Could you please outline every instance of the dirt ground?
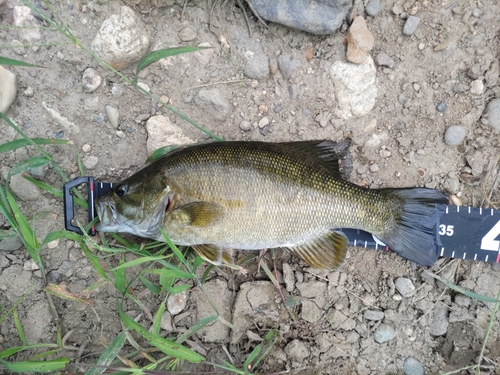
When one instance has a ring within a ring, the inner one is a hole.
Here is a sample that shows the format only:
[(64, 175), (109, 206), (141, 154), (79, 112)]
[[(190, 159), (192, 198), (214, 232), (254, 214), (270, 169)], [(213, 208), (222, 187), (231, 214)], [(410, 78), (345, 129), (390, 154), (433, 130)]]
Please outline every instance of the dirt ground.
[[(247, 8), (249, 26), (240, 7), (227, 1), (215, 6), (209, 23), (210, 8), (206, 1), (173, 2), (160, 8), (153, 2), (130, 4), (141, 17), (153, 48), (209, 43), (214, 49), (209, 61), (202, 64), (190, 54), (173, 58), (167, 63), (153, 63), (138, 78), (157, 96), (167, 95), (173, 107), (224, 139), (278, 141), (353, 138), (350, 150), (354, 164), (349, 180), (372, 188), (422, 186), (444, 190), (463, 205), (489, 207), (483, 195), (493, 188), (488, 178), (500, 149), (500, 134), (481, 118), (488, 101), (500, 97), (500, 80), (488, 85), (488, 73), (500, 55), (500, 4), (496, 1), (411, 1), (387, 0), (376, 17), (365, 17), (375, 40), (373, 58), (384, 52), (394, 60), (393, 68), (378, 65), (376, 75), (376, 106), (365, 116), (347, 119), (339, 118), (329, 71), (334, 61), (345, 61), (346, 47), (342, 42), (348, 27), (346, 22), (336, 34), (320, 37), (272, 23), (265, 29)], [(419, 361), (415, 368), (405, 367), (405, 374), (419, 374), (423, 365), (426, 374), (443, 373), (476, 364), (494, 306), (453, 292), (425, 274), (423, 267), (416, 266), (394, 254), (351, 247), (346, 265), (334, 272), (315, 271), (289, 254), (278, 252), (277, 267), (287, 282), (281, 286), (286, 294), (303, 298), (304, 302), (293, 307), (298, 319), (294, 320), (287, 314), (277, 290), (267, 291), (267, 275), (254, 264), (246, 275), (232, 275), (228, 269), (212, 270), (208, 278), (216, 294), (223, 290), (231, 320), (237, 321), (238, 299), (242, 290), (261, 290), (271, 300), (258, 302), (271, 311), (265, 320), (255, 318), (237, 339), (229, 333), (221, 339), (198, 335), (193, 349), (204, 354), (209, 362), (232, 361), (239, 366), (270, 328), (278, 328), (278, 340), (258, 371), (266, 373), (290, 370), (303, 374), (400, 374), (409, 356)], [(28, 136), (69, 139), (71, 144), (45, 147), (67, 174), (77, 178), (78, 153), (88, 167), (86, 173), (104, 181), (118, 181), (141, 168), (147, 158), (145, 121), (153, 114), (164, 114), (194, 142), (208, 142), (206, 135), (134, 89), (55, 31), (43, 30), (36, 47), (2, 48), (0, 55), (46, 66), (42, 69), (8, 68), (18, 76), (18, 94), (7, 114)], [(64, 355), (77, 362), (94, 363), (103, 349), (101, 333), (109, 343), (122, 329), (115, 302), (120, 296), (112, 284), (105, 284), (91, 294), (95, 312), (84, 304), (55, 298), (56, 309), (62, 318), (63, 334), (71, 332)], [(29, 343), (55, 342), (56, 332), (39, 272), (30, 268), (28, 252), (21, 250), (0, 252), (0, 305), (8, 308), (33, 285), (33, 289), (17, 309)], [(74, 242), (63, 240), (41, 251), (50, 282), (64, 286), (77, 294), (101, 278)], [(80, 0), (52, 4), (57, 14), (88, 48), (105, 18), (120, 11), (121, 1), (99, 2)], [(441, 259), (430, 271), (479, 294), (495, 297), (500, 287), (499, 267), (472, 261)], [(45, 192), (34, 202), (19, 202), (25, 215), (38, 215), (32, 222), (38, 238), (64, 227), (62, 201)], [(184, 331), (200, 319), (200, 297), (195, 286), (188, 294), (187, 304), (181, 314), (174, 316), (172, 332), (161, 331), (167, 337)], [(486, 347), (483, 374), (500, 373), (500, 317), (497, 313)], [(202, 89), (215, 89), (230, 103), (226, 117), (219, 119), (192, 98)], [(263, 79), (248, 79), (243, 73), (246, 62), (244, 50), (268, 57), (272, 71)], [(0, 325), (0, 349), (21, 345), (11, 317)], [(155, 313), (162, 298), (149, 293), (140, 282), (131, 286), (143, 305)], [(8, 168), (38, 153), (31, 148), (0, 155), (0, 166)], [(93, 93), (82, 90), (82, 73), (91, 66), (102, 76), (102, 83)], [(457, 124), (466, 129), (465, 140), (455, 147), (444, 142), (445, 129)], [(298, 63), (290, 78), (285, 79), (277, 64), (282, 54), (292, 55)], [(23, 5), (20, 0), (7, 0), (0, 9), (0, 24), (11, 25), (14, 6)], [(409, 12), (422, 19), (414, 36), (405, 36), (401, 31)], [(16, 28), (0, 28), (0, 44), (10, 46), (18, 37)], [(36, 178), (59, 187), (62, 182), (51, 168), (38, 173)], [(116, 129), (107, 118), (106, 104), (120, 112), (120, 125)], [(402, 277), (416, 289), (404, 297), (395, 284)], [(16, 137), (4, 122), (0, 126), (0, 144)], [(187, 27), (197, 35), (191, 42), (181, 43), (178, 32)], [(75, 126), (64, 128), (45, 108), (52, 108)], [(136, 304), (124, 300), (124, 309), (133, 319), (141, 314)], [(210, 371), (211, 366), (185, 366), (186, 371)], [(476, 95), (473, 81), (484, 80), (484, 89)], [(147, 328), (152, 324), (146, 313), (138, 321)], [(379, 344), (376, 334), (389, 334), (390, 339)], [(133, 66), (122, 70), (128, 77), (133, 75)], [(443, 112), (436, 108), (441, 102), (448, 106)], [(491, 199), (499, 198), (495, 189)]]

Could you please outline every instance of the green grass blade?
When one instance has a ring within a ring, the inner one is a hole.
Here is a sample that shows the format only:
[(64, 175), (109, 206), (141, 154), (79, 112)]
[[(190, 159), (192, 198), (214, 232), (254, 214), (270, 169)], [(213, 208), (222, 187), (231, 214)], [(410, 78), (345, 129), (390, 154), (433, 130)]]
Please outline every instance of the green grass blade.
[(0, 56), (0, 65), (20, 66), (30, 67), (34, 67), (43, 68), (43, 66), (41, 66), (24, 62), (19, 60), (12, 59)]
[(199, 143), (193, 143), (195, 144), (183, 145), (170, 145), (161, 147), (156, 150), (148, 157), (147, 162), (152, 162), (162, 157), (167, 154), (184, 147), (191, 146), (198, 144)]
[(204, 328), (209, 324), (217, 320), (219, 316), (215, 315), (211, 315), (202, 319), (196, 324), (191, 327), (185, 332), (176, 339), (176, 342), (180, 344), (181, 343), (200, 330)]
[(166, 302), (162, 301), (155, 315), (152, 328), (152, 333), (156, 335), (158, 335), (160, 331), (161, 325), (161, 320), (166, 308), (165, 303)]
[[(51, 194), (58, 198), (63, 198), (63, 191), (45, 183), (37, 180), (28, 175), (24, 175), (23, 177), (32, 183)], [(73, 200), (75, 204), (85, 209), (89, 208), (88, 207), (88, 203), (84, 199), (74, 196), (73, 195)]]
[(179, 269), (175, 270), (161, 269), (155, 269), (151, 270), (145, 271), (151, 274), (156, 274), (174, 278), (181, 278), (188, 279), (193, 278), (193, 275)]
[(14, 308), (13, 313), (14, 323), (16, 327), (18, 334), (24, 346), (28, 346), (29, 344), (24, 333), (24, 330), (18, 317), (17, 310), (15, 309)]
[(143, 283), (145, 286), (152, 294), (157, 295), (160, 293), (161, 293), (162, 289), (154, 284), (148, 280), (143, 276), (139, 274), (139, 278)]
[(31, 257), (40, 265), (41, 261), (39, 255), (39, 251), (40, 247), (34, 233), (26, 219), (20, 211), (18, 206), (10, 192), (7, 192), (7, 198), (10, 205), (14, 214), (14, 217), (21, 235), (22, 240), (28, 251)]
[(85, 372), (85, 375), (99, 375), (103, 373), (106, 369), (106, 367), (110, 365), (119, 353), (123, 346), (125, 342), (126, 338), (126, 331), (122, 331), (104, 351), (99, 358), (96, 365), (103, 367), (89, 369), (89, 370)]
[[(31, 145), (29, 141), (25, 139), (16, 139), (16, 140), (9, 142), (0, 145), (0, 153), (8, 152), (13, 151), (19, 148)], [(55, 139), (39, 138), (31, 138), (32, 142), (39, 145), (44, 144), (66, 144), (70, 141), (66, 140)]]
[(250, 354), (246, 361), (244, 363), (244, 368), (249, 371), (252, 371), (268, 353), (276, 343), (277, 339), (274, 337), (276, 332), (275, 330), (270, 330), (266, 335), (262, 343), (258, 344)]
[(102, 267), (100, 263), (100, 258), (92, 253), (85, 244), (81, 247), (84, 253), (87, 258), (92, 264), (94, 268), (100, 276), (106, 280), (110, 280), (108, 276)]
[(66, 365), (70, 362), (70, 358), (58, 358), (58, 359), (43, 361), (32, 361), (10, 362), (0, 359), (0, 363), (8, 370), (15, 373), (53, 373), (57, 371), (61, 371), (65, 369)]
[(114, 271), (139, 265), (143, 263), (156, 261), (161, 260), (166, 258), (166, 256), (158, 257), (152, 257), (154, 256), (148, 257), (144, 256), (125, 263), (121, 264), (112, 270)]
[[(114, 274), (115, 278), (114, 287), (123, 295), (125, 295), (127, 291), (127, 282), (125, 274), (125, 269), (123, 268), (119, 268)], [(123, 255), (120, 259), (120, 265), (123, 264)]]
[(55, 348), (59, 347), (55, 344), (49, 344), (39, 343), (41, 344), (36, 344), (25, 346), (21, 346), (8, 348), (3, 351), (0, 351), (0, 359), (6, 358), (17, 353), (22, 351), (27, 350), (42, 348)]
[(181, 292), (189, 289), (193, 286), (185, 284), (187, 285), (180, 285), (172, 287), (165, 287), (165, 290), (170, 293), (175, 295)]
[(54, 231), (49, 233), (45, 238), (42, 243), (42, 245), (46, 244), (52, 241), (63, 238), (64, 239), (68, 239), (76, 242), (80, 244), (84, 241), (83, 240), (82, 236), (76, 233), (68, 231), (62, 230), (64, 231)]
[(7, 178), (8, 182), (12, 176), (28, 170), (30, 169), (28, 168), (34, 168), (49, 164), (50, 162), (51, 161), (44, 156), (36, 156), (38, 157), (33, 157), (23, 161), (17, 164), (13, 167), (11, 169), (8, 174)]
[(188, 270), (191, 271), (191, 268), (188, 263), (184, 256), (179, 250), (176, 245), (172, 242), (166, 233), (161, 227), (160, 230), (164, 238), (174, 254), (177, 256)]

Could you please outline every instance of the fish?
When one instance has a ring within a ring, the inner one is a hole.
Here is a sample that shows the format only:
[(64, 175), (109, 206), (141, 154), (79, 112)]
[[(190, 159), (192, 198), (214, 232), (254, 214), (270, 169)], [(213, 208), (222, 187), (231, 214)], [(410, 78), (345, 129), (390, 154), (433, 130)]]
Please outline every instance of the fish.
[(162, 230), (175, 245), (192, 247), (200, 257), (216, 265), (231, 262), (231, 250), (257, 250), (275, 248), (287, 249), (314, 268), (334, 270), (344, 262), (348, 246), (348, 239), (338, 228), (352, 228), (370, 232), (400, 256), (424, 266), (432, 266), (437, 259), (438, 251), (435, 228), (444, 212), (449, 199), (442, 191), (428, 188), (392, 188), (370, 189), (352, 183), (343, 178), (341, 171), (341, 161), (346, 152), (339, 150), (339, 143), (327, 140), (276, 143), (253, 141), (235, 141), (217, 142), (180, 147), (170, 152), (121, 182), (96, 201), (96, 210), (100, 220), (95, 229), (104, 232), (122, 232), (165, 242)]

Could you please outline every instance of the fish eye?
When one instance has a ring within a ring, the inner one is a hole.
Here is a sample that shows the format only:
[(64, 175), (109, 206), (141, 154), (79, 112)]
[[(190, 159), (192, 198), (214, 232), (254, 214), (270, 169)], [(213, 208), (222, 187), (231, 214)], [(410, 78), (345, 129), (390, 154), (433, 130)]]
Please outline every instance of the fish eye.
[(120, 197), (124, 195), (127, 191), (127, 186), (125, 185), (118, 185), (115, 190), (116, 195)]

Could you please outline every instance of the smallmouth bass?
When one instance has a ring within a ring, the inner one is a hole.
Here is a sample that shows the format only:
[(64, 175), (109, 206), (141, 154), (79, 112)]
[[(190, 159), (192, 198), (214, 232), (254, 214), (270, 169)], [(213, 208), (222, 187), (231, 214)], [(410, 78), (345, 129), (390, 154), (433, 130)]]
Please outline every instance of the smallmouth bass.
[(98, 230), (106, 232), (125, 232), (162, 241), (161, 227), (175, 244), (190, 246), (204, 259), (217, 265), (231, 261), (227, 250), (256, 250), (268, 248), (286, 248), (314, 268), (335, 269), (344, 261), (348, 244), (347, 237), (334, 228), (354, 228), (372, 233), (402, 257), (426, 266), (433, 265), (437, 258), (438, 249), (433, 228), (444, 212), (448, 199), (444, 193), (438, 190), (423, 188), (383, 189), (367, 189), (342, 179), (338, 162), (343, 156), (338, 150), (337, 143), (330, 141), (309, 141), (276, 143), (235, 141), (237, 142), (219, 142), (182, 147), (169, 153), (120, 183), (112, 190), (97, 200), (96, 207), (100, 221), (97, 225)]

